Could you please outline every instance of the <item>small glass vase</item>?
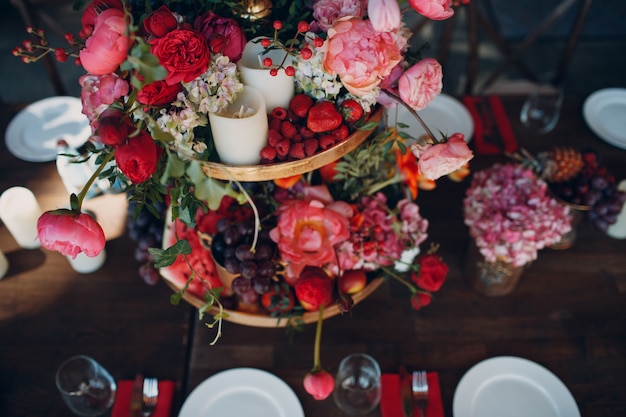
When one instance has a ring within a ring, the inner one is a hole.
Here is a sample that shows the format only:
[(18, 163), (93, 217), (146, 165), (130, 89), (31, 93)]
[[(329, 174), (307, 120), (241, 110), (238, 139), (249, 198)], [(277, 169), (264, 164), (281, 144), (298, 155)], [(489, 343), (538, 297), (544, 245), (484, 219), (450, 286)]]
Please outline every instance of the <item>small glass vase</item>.
[(561, 201), (562, 204), (569, 206), (570, 210), (569, 214), (571, 223), (571, 229), (568, 233), (564, 234), (560, 240), (549, 247), (552, 249), (558, 250), (562, 250), (569, 249), (573, 245), (577, 238), (577, 229), (580, 223), (584, 218), (586, 214), (591, 208), (590, 206), (586, 206), (573, 204)]
[(488, 297), (498, 297), (507, 295), (515, 289), (522, 275), (524, 269), (524, 265), (515, 267), (512, 263), (499, 261), (493, 262), (487, 262), (474, 243), (472, 242), (468, 250), (465, 261), (464, 270), (465, 276), (470, 286), (476, 291)]

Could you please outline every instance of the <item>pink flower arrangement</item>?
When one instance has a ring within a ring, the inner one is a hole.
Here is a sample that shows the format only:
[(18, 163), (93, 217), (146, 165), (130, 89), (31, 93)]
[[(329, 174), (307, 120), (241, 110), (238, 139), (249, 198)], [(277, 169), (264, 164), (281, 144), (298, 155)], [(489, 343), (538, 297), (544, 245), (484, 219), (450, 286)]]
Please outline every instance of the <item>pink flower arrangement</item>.
[(480, 252), (487, 262), (503, 261), (519, 267), (536, 259), (538, 251), (559, 241), (563, 235), (571, 230), (569, 208), (548, 195), (546, 183), (535, 175), (532, 170), (521, 165), (509, 163), (497, 164), (490, 168), (475, 173), (464, 200), (464, 214), (465, 222)]

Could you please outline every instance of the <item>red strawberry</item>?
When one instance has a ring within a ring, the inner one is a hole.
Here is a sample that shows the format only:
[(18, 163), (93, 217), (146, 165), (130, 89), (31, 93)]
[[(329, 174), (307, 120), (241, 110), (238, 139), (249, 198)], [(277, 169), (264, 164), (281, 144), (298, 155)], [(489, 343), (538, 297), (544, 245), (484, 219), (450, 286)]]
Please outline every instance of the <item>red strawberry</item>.
[(322, 305), (327, 306), (332, 302), (333, 296), (333, 281), (324, 270), (318, 267), (308, 266), (304, 268), (294, 286), (297, 299), (298, 299), (305, 310), (312, 311), (317, 311)]
[(310, 108), (314, 105), (313, 99), (309, 96), (305, 94), (297, 94), (291, 99), (289, 104), (289, 108), (297, 117), (301, 118), (305, 118)]
[(331, 131), (339, 127), (343, 121), (343, 117), (335, 107), (334, 103), (329, 101), (325, 101), (316, 104), (310, 109), (307, 118), (307, 127), (312, 131), (318, 133)]
[(349, 132), (348, 128), (346, 124), (342, 123), (340, 126), (332, 131), (331, 134), (333, 136), (337, 139), (337, 143), (345, 139), (349, 136)]
[(352, 99), (345, 99), (340, 106), (341, 113), (342, 113), (345, 120), (349, 123), (354, 123), (361, 119), (364, 115), (364, 111), (362, 107), (356, 100)]

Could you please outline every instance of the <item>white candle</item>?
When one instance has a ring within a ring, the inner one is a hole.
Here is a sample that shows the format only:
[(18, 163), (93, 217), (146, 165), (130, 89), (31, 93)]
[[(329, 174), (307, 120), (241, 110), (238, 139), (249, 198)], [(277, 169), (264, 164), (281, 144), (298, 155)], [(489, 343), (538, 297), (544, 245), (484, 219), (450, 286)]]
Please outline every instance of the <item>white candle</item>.
[(43, 212), (33, 193), (28, 188), (16, 186), (8, 189), (0, 196), (0, 218), (6, 226), (19, 245), (23, 248), (28, 249), (32, 249), (40, 247), (40, 242), (37, 237), (37, 221)]
[(244, 85), (244, 91), (238, 94), (235, 101), (226, 109), (219, 113), (209, 113), (209, 121), (215, 147), (221, 161), (226, 164), (239, 165), (257, 164), (260, 160), (260, 151), (267, 145), (268, 127), (268, 121), (265, 103), (261, 92), (253, 87)]
[(3, 252), (0, 249), (0, 279), (2, 279), (6, 274), (8, 270), (9, 266), (9, 265), (8, 261)]
[(100, 253), (94, 257), (90, 257), (86, 255), (82, 252), (77, 255), (74, 259), (70, 256), (66, 256), (70, 264), (75, 271), (79, 273), (85, 274), (93, 272), (99, 269), (104, 263), (106, 259), (106, 253), (104, 248)]
[[(624, 204), (615, 224), (610, 225), (607, 231), (607, 234), (612, 237), (618, 239), (626, 239), (626, 204)], [(618, 190), (626, 192), (626, 180), (622, 180), (618, 186)]]
[(263, 38), (259, 37), (247, 42), (241, 58), (238, 62), (238, 67), (242, 77), (243, 83), (257, 88), (261, 91), (265, 99), (268, 114), (276, 107), (281, 107), (288, 108), (289, 103), (295, 92), (295, 82), (293, 76), (286, 75), (284, 69), (279, 69), (278, 74), (274, 76), (270, 75), (270, 67), (264, 66), (262, 61), (267, 57), (271, 58), (276, 68), (288, 56), (284, 66), (290, 65), (292, 62), (291, 56), (287, 55), (285, 51), (281, 49), (270, 50), (267, 54), (263, 54), (265, 48), (258, 41)]

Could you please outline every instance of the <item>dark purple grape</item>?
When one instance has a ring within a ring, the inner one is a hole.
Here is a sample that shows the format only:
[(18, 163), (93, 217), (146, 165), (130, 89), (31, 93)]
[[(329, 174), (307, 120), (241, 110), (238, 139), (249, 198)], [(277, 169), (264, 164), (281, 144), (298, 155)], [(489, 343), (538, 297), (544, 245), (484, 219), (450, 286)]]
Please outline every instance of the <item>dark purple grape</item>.
[(240, 263), (236, 258), (232, 257), (228, 257), (224, 259), (223, 267), (230, 273), (233, 274), (238, 274), (241, 272)]
[(591, 179), (591, 186), (595, 189), (602, 190), (608, 187), (609, 183), (606, 178), (600, 176), (596, 176)]
[(254, 290), (250, 289), (249, 291), (241, 294), (238, 294), (240, 298), (241, 302), (245, 303), (246, 304), (253, 304), (257, 302), (258, 300), (258, 295)]
[(240, 295), (244, 294), (248, 292), (252, 289), (252, 286), (251, 281), (242, 277), (237, 277), (232, 281), (231, 286), (232, 290), (237, 294)]
[(237, 227), (235, 226), (230, 226), (223, 234), (223, 238), (225, 243), (229, 246), (233, 246), (237, 244), (241, 237)]
[(149, 250), (140, 247), (136, 247), (134, 252), (135, 260), (141, 263), (149, 262), (153, 262), (154, 261), (154, 257), (147, 251)]
[(231, 246), (228, 246), (224, 248), (224, 250), (223, 254), (225, 258), (228, 257), (236, 258), (235, 257), (235, 247)]
[(276, 268), (274, 262), (267, 260), (266, 261), (262, 261), (257, 264), (257, 275), (264, 277), (270, 278), (274, 276), (276, 272)]
[(247, 221), (243, 221), (238, 224), (238, 229), (239, 233), (243, 236), (249, 236), (253, 234), (254, 232), (254, 222)]
[(224, 233), (231, 225), (231, 221), (227, 218), (222, 218), (217, 221), (216, 226), (216, 231), (219, 233)]
[(274, 247), (267, 243), (259, 243), (256, 250), (255, 259), (262, 261), (272, 259), (274, 255)]
[(240, 271), (241, 275), (245, 278), (250, 279), (254, 278), (257, 274), (257, 264), (253, 261), (243, 261), (240, 265)]
[(223, 239), (223, 235), (218, 234), (213, 237), (213, 238), (211, 242), (211, 248), (214, 254), (219, 254), (223, 255), (225, 250), (227, 246)]
[(227, 297), (223, 296), (219, 299), (222, 305), (225, 309), (232, 310), (236, 310), (237, 306), (237, 301), (235, 296), (231, 296)]
[(253, 252), (250, 244), (245, 243), (236, 247), (235, 252), (235, 257), (241, 261), (253, 260), (255, 257), (255, 253)]
[(269, 291), (269, 290), (271, 286), (271, 279), (267, 277), (255, 276), (251, 281), (253, 290), (258, 294), (260, 295), (264, 294)]
[(160, 277), (158, 272), (151, 263), (145, 263), (140, 266), (139, 270), (139, 274), (146, 284), (150, 285), (154, 285), (158, 282)]
[(605, 215), (603, 219), (609, 225), (611, 225), (617, 222), (618, 214), (613, 213), (609, 213)]

